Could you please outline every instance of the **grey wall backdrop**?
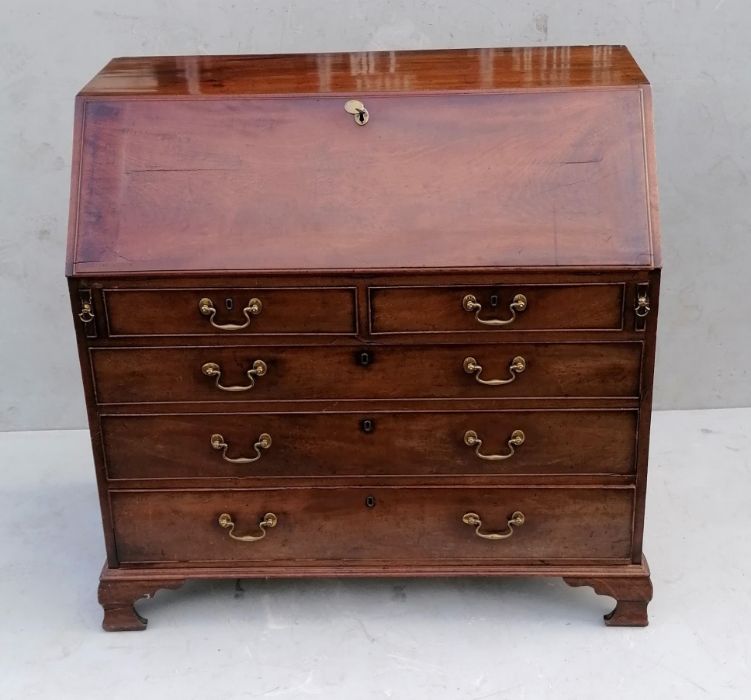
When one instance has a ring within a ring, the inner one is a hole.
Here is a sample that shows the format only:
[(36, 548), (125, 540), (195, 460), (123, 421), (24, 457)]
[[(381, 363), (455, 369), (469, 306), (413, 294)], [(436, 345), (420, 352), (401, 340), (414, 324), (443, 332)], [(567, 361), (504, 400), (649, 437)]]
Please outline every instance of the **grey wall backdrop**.
[(748, 0), (494, 1), (265, 0), (258, 2), (184, 0), (76, 0), (72, 2), (0, 0), (0, 430), (84, 427), (86, 421), (63, 273), (74, 94), (113, 55), (354, 51), (405, 48), (467, 47), (623, 43), (629, 46), (654, 85), (665, 268), (656, 385), (657, 408), (751, 406), (751, 188), (751, 52), (747, 33), (751, 20)]

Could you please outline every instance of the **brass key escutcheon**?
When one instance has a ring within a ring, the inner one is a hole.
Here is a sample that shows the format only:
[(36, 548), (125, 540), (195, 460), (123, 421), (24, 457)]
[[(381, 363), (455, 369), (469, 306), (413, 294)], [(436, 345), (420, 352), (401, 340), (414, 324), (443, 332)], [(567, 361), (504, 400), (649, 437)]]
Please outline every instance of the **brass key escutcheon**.
[(347, 113), (354, 115), (354, 120), (356, 124), (363, 126), (369, 121), (369, 113), (362, 102), (358, 100), (352, 99), (345, 103), (344, 108)]

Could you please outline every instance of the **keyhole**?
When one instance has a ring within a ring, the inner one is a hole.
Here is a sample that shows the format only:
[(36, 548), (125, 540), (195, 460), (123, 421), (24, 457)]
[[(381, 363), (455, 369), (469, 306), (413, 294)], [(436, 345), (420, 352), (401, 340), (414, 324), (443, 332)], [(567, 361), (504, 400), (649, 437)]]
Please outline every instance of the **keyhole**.
[(497, 307), (499, 302), (499, 296), (496, 294), (494, 294), (490, 296), (490, 306), (493, 307)]
[(363, 432), (368, 433), (373, 432), (374, 428), (374, 421), (371, 419), (363, 419), (360, 424)]
[(373, 361), (373, 353), (370, 351), (357, 351), (355, 357), (356, 355), (356, 361), (362, 366), (366, 366), (370, 365)]
[(370, 495), (368, 495), (365, 500), (365, 503), (366, 507), (371, 508), (375, 507), (376, 503), (376, 500), (374, 496)]
[(225, 298), (225, 306), (227, 310), (231, 311), (233, 308), (233, 299), (229, 298)]

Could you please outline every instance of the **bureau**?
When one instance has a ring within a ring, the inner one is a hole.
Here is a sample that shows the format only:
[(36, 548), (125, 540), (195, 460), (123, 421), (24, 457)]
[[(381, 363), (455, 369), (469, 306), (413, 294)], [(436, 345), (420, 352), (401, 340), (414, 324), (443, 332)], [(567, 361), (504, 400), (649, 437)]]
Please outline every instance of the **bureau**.
[(609, 625), (645, 625), (652, 587), (642, 548), (660, 265), (651, 100), (648, 82), (624, 46), (265, 56), (124, 58), (111, 61), (77, 96), (67, 272), (95, 463), (107, 557), (98, 588), (107, 631), (144, 629), (134, 601), (191, 579), (360, 576), (550, 576), (616, 599)]

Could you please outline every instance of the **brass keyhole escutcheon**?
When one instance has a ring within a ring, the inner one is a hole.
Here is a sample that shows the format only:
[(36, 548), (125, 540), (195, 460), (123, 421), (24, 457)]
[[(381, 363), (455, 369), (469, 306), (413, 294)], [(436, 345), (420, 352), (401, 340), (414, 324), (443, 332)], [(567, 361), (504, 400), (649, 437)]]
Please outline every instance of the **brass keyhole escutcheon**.
[(344, 106), (345, 111), (350, 114), (354, 115), (354, 120), (357, 125), (365, 125), (369, 120), (369, 112), (361, 101), (352, 99), (347, 101)]

